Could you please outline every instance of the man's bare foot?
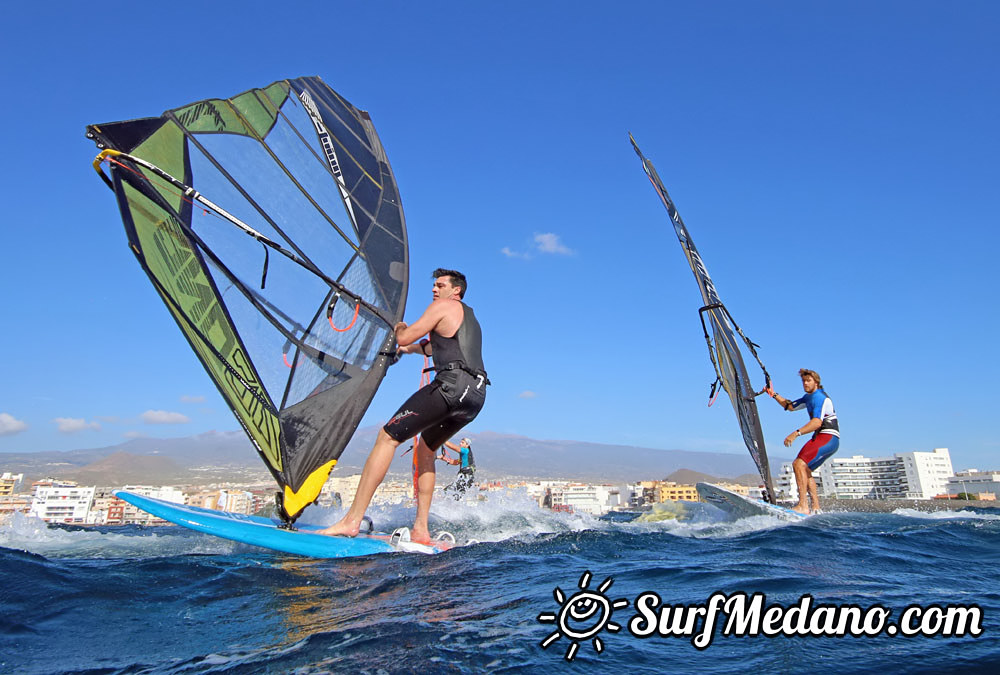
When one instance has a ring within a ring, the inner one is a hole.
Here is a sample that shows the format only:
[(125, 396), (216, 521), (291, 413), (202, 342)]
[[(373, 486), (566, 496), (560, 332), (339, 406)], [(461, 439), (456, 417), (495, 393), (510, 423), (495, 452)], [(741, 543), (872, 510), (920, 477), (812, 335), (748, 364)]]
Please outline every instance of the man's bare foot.
[(314, 533), (333, 536), (344, 536), (353, 537), (358, 535), (360, 528), (360, 521), (348, 521), (346, 518), (331, 526), (317, 531)]
[(804, 505), (797, 505), (792, 508), (792, 510), (804, 515), (809, 515), (810, 513), (808, 506)]
[(431, 545), (432, 542), (428, 529), (419, 530), (414, 527), (410, 532), (410, 541), (426, 545)]

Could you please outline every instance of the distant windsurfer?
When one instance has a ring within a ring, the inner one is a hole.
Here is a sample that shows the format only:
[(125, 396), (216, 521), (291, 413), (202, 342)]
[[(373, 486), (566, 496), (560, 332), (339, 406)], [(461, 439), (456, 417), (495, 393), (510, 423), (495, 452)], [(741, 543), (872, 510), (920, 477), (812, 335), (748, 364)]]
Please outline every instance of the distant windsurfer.
[[(352, 505), (339, 523), (318, 532), (323, 534), (355, 536), (375, 491), (386, 475), (396, 448), (403, 442), (419, 434), (419, 441), (414, 451), (417, 456), (417, 511), (410, 540), (420, 543), (430, 543), (428, 518), (435, 482), (435, 452), (442, 444), (475, 418), (484, 406), (488, 381), (483, 361), (481, 328), (471, 308), (462, 302), (468, 286), (465, 276), (454, 270), (438, 269), (434, 271), (433, 300), (418, 320), (411, 325), (401, 321), (394, 327), (400, 354), (419, 353), (432, 356), (436, 375), (433, 381), (413, 394), (382, 428), (364, 467)], [(429, 339), (420, 339), (429, 334)]]
[(812, 437), (802, 448), (793, 462), (793, 467), (799, 500), (793, 510), (805, 514), (811, 513), (806, 495), (811, 495), (812, 512), (818, 512), (820, 508), (815, 480), (812, 473), (839, 449), (839, 425), (832, 401), (821, 386), (821, 378), (814, 370), (800, 369), (799, 373), (805, 395), (793, 401), (778, 395), (769, 383), (766, 390), (784, 409), (790, 411), (806, 409), (810, 418), (809, 422), (784, 438), (784, 445), (789, 448), (797, 437), (815, 432)]
[[(471, 440), (467, 437), (461, 439), (460, 444), (456, 445), (448, 441), (443, 444), (438, 459), (454, 466), (460, 466), (455, 480), (445, 488), (445, 492), (453, 492), (456, 499), (460, 499), (463, 494), (474, 484), (475, 463), (471, 447)], [(451, 458), (446, 455), (445, 447), (459, 454), (458, 458)]]

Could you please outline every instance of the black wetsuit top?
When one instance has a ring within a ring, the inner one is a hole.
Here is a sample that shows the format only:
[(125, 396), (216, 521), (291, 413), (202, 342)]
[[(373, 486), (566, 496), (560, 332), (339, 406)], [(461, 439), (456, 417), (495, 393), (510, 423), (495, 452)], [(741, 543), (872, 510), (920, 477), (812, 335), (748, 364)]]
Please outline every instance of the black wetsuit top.
[(463, 320), (455, 335), (449, 338), (432, 331), (430, 337), (435, 368), (439, 374), (450, 368), (458, 368), (474, 375), (486, 375), (482, 354), (482, 334), (480, 325), (471, 307), (462, 303), (464, 312)]

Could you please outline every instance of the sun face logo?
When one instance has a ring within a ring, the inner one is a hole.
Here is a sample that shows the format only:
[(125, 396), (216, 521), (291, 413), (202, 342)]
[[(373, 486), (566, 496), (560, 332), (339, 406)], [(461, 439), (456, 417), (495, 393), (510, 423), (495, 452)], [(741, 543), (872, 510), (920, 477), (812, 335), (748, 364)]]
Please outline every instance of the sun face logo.
[(609, 577), (594, 591), (588, 590), (591, 574), (588, 570), (581, 575), (578, 586), (582, 590), (567, 598), (558, 586), (553, 591), (555, 599), (561, 606), (559, 614), (543, 613), (538, 615), (537, 620), (541, 623), (555, 623), (558, 629), (546, 637), (539, 645), (545, 649), (561, 637), (566, 637), (570, 642), (565, 655), (565, 660), (572, 661), (575, 657), (579, 648), (580, 641), (591, 640), (595, 650), (599, 655), (604, 649), (603, 641), (596, 635), (606, 628), (610, 632), (618, 632), (622, 627), (610, 620), (614, 610), (628, 606), (628, 600), (620, 599), (613, 602), (605, 595), (605, 591), (612, 585), (613, 579)]

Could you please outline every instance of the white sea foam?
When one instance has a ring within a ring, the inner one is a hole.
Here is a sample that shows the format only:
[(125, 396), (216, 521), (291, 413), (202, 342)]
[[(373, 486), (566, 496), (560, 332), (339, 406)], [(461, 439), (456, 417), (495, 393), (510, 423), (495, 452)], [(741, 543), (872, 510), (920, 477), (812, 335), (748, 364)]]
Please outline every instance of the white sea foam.
[[(474, 539), (481, 542), (494, 542), (508, 540), (526, 540), (546, 535), (587, 531), (648, 533), (657, 532), (688, 538), (732, 538), (755, 532), (797, 525), (778, 517), (760, 516), (732, 521), (720, 510), (700, 504), (689, 503), (660, 505), (646, 518), (629, 522), (610, 522), (588, 514), (561, 512), (539, 507), (536, 499), (521, 488), (476, 494), (474, 490), (460, 501), (436, 496), (431, 509), (430, 523), (432, 532), (444, 529), (454, 534), (459, 541)], [(368, 511), (378, 530), (389, 531), (397, 527), (411, 525), (416, 508), (410, 501), (396, 504), (373, 504)], [(326, 524), (336, 522), (347, 509), (315, 509), (307, 513), (311, 523)]]
[[(536, 499), (530, 496), (525, 488), (518, 488), (485, 492), (471, 491), (459, 500), (435, 494), (429, 519), (432, 532), (447, 530), (461, 541), (471, 539), (494, 542), (515, 538), (529, 538), (537, 535), (608, 528), (608, 524), (588, 514), (558, 512), (539, 507)], [(412, 525), (416, 507), (411, 500), (390, 504), (372, 504), (367, 511), (379, 531), (390, 531), (398, 527)], [(313, 508), (305, 513), (302, 522), (327, 525), (336, 522), (347, 510), (343, 508)]]
[[(498, 542), (508, 540), (524, 541), (547, 535), (584, 531), (648, 533), (662, 533), (685, 538), (725, 539), (778, 528), (803, 526), (776, 517), (759, 516), (731, 521), (724, 512), (706, 505), (689, 503), (661, 505), (645, 518), (629, 522), (611, 522), (583, 513), (558, 512), (541, 507), (525, 488), (482, 492), (472, 490), (460, 500), (436, 495), (431, 511), (431, 532), (450, 531), (460, 541)], [(258, 549), (208, 535), (201, 535), (178, 528), (133, 529), (126, 534), (111, 530), (50, 528), (42, 520), (15, 514), (0, 524), (0, 546), (29, 552), (48, 557), (75, 558), (157, 557), (190, 554), (237, 554)], [(412, 525), (416, 509), (413, 500), (388, 504), (373, 504), (368, 511), (378, 530), (388, 532), (398, 527)], [(1000, 514), (943, 511), (928, 513), (898, 508), (896, 515), (932, 520), (969, 519), (988, 521), (1000, 520)], [(347, 508), (324, 508), (313, 506), (303, 514), (300, 523), (328, 525), (338, 521)]]
[(38, 518), (15, 513), (0, 526), (0, 546), (11, 549), (25, 551), (50, 558), (87, 558), (156, 557), (196, 553), (219, 554), (232, 552), (238, 544), (213, 537), (181, 537), (164, 534), (162, 529), (157, 532), (142, 531), (129, 534), (88, 528), (70, 529), (49, 526)]
[(891, 512), (895, 515), (899, 515), (914, 518), (933, 520), (943, 520), (964, 519), (991, 521), (1000, 521), (1000, 512), (994, 513), (982, 513), (962, 510), (958, 511), (945, 510), (929, 512), (925, 512), (910, 508), (900, 508)]

